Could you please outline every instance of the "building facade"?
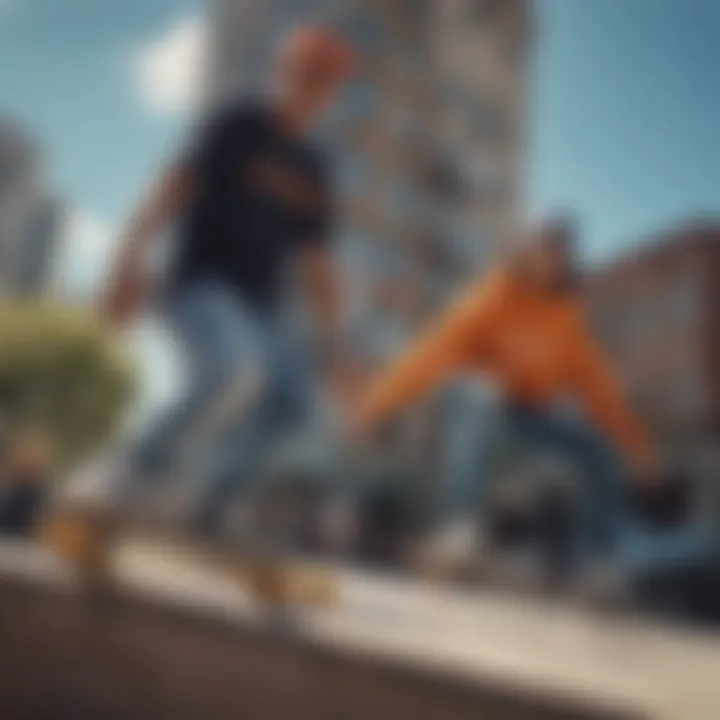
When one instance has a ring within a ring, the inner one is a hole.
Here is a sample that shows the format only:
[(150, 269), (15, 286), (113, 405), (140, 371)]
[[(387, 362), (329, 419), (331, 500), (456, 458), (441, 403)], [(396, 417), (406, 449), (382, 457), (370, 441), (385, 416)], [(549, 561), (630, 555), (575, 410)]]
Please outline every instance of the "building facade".
[(530, 21), (525, 0), (275, 0), (270, 2), (216, 0), (212, 17), (212, 84), (214, 97), (224, 99), (265, 79), (276, 42), (294, 23), (320, 20), (344, 30), (361, 54), (362, 71), (321, 133), (322, 141), (331, 147), (342, 195), (339, 232), (347, 281), (362, 349), (370, 365), (382, 362), (409, 339), (429, 314), (436, 311), (483, 264), (513, 228), (523, 200), (526, 74)]
[(44, 183), (43, 166), (38, 149), (30, 138), (13, 124), (0, 120), (0, 293), (13, 296), (24, 296), (40, 294), (48, 288), (52, 274), (61, 218), (60, 206), (57, 199), (49, 195)]
[(651, 239), (639, 250), (615, 261), (593, 273), (587, 283), (587, 301), (598, 331), (638, 412), (666, 442), (666, 447), (705, 453), (720, 445), (720, 224), (698, 223), (684, 226)]

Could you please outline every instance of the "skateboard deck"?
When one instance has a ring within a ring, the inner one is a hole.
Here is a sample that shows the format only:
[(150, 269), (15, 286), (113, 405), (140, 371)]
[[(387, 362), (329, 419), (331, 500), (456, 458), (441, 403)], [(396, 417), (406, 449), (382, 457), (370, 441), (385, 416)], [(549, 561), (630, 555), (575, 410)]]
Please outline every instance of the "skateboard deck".
[(257, 601), (269, 607), (298, 606), (331, 607), (340, 602), (341, 589), (338, 578), (330, 568), (319, 563), (279, 554), (272, 556), (235, 548), (231, 549), (202, 543), (188, 536), (166, 528), (149, 527), (130, 518), (115, 518), (111, 520), (94, 510), (77, 508), (57, 508), (49, 512), (41, 525), (40, 541), (54, 553), (75, 565), (82, 578), (93, 584), (100, 582), (112, 587), (112, 566), (114, 553), (126, 539), (146, 538), (167, 548), (169, 552), (178, 553), (202, 562), (214, 570), (235, 580)]

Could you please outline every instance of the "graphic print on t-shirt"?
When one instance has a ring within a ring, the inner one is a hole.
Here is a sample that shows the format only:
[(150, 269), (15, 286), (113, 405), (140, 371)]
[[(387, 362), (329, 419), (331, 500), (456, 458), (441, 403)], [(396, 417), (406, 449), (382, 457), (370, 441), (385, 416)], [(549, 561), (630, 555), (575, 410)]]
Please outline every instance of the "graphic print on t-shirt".
[(273, 115), (271, 107), (255, 101), (246, 102), (226, 110), (209, 122), (195, 143), (185, 162), (198, 187), (195, 199), (179, 226), (178, 251), (172, 281), (175, 286), (196, 282), (221, 282), (257, 309), (272, 309), (281, 297), (284, 265), (304, 248), (329, 240), (330, 209), (328, 181), (323, 158), (308, 139), (287, 133)]
[(241, 169), (244, 186), (252, 191), (268, 195), (279, 201), (287, 208), (291, 208), (296, 211), (313, 211), (318, 209), (322, 202), (322, 190), (317, 183), (308, 179), (307, 174), (302, 172), (280, 159), (270, 155), (251, 160), (248, 167), (243, 164)]

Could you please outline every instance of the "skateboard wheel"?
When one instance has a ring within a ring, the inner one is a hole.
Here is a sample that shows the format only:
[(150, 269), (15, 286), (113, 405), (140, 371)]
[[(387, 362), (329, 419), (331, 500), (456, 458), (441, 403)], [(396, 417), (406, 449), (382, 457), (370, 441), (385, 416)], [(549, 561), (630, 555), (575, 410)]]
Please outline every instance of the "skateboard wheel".
[(250, 563), (243, 573), (245, 581), (249, 584), (251, 593), (265, 604), (279, 606), (304, 605), (320, 607), (328, 607), (337, 604), (340, 595), (338, 584), (332, 574), (321, 569), (296, 565), (288, 562), (263, 560)]
[(103, 568), (107, 560), (109, 538), (102, 530), (98, 519), (92, 517), (90, 513), (65, 511), (52, 513), (43, 521), (40, 531), (40, 538), (43, 544), (56, 554), (61, 557), (71, 561), (86, 571), (94, 571)]

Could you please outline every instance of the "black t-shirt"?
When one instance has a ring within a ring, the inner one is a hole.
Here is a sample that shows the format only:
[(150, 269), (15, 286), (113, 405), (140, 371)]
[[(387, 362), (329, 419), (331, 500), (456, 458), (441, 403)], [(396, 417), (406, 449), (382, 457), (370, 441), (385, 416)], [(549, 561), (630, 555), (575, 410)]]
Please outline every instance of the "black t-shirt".
[(258, 101), (245, 101), (210, 120), (197, 137), (182, 163), (192, 172), (193, 198), (180, 222), (178, 251), (172, 276), (174, 286), (205, 280), (218, 280), (236, 290), (242, 299), (261, 309), (273, 309), (281, 295), (284, 265), (298, 252), (315, 244), (328, 242), (330, 232), (330, 201), (329, 184), (323, 158), (308, 140), (285, 131), (269, 107)]

